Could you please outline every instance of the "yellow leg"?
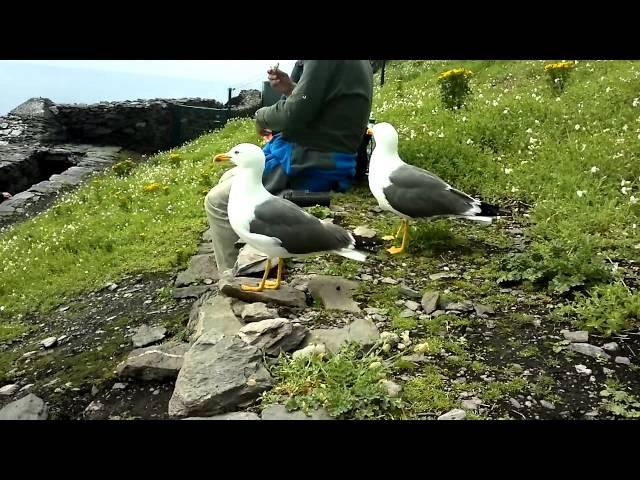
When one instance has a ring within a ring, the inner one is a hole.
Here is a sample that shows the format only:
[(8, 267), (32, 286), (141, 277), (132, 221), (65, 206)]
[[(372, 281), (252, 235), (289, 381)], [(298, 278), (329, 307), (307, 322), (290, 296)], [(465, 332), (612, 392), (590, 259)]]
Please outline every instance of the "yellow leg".
[(256, 287), (247, 285), (240, 285), (241, 290), (247, 291), (260, 292), (264, 290), (267, 277), (268, 277), (271, 267), (271, 260), (267, 258), (265, 266), (265, 272), (261, 281)]
[(395, 235), (388, 235), (381, 238), (384, 240), (393, 240), (397, 239), (401, 232), (403, 228), (403, 225), (404, 219), (400, 224), (398, 229)]
[(275, 282), (267, 280), (265, 284), (265, 288), (268, 289), (273, 289), (275, 290), (280, 288), (281, 283), (283, 274), (284, 262), (282, 258), (279, 259), (277, 274), (277, 278)]
[(409, 225), (407, 220), (403, 220), (402, 226), (403, 230), (403, 237), (401, 247), (392, 247), (386, 250), (392, 254), (397, 254), (404, 253), (407, 246), (408, 242)]

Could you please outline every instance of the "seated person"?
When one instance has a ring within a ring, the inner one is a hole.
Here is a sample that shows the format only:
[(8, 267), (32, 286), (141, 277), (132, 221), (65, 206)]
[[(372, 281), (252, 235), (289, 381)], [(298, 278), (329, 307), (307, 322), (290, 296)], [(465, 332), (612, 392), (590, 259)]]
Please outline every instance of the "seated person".
[[(283, 72), (276, 69), (269, 70), (269, 79), (274, 89), (286, 96), (272, 106), (259, 109), (255, 114), (257, 131), (261, 135), (275, 134), (264, 148), (266, 160), (263, 184), (275, 196), (288, 189), (318, 192), (327, 191), (344, 191), (349, 188), (356, 171), (356, 155), (368, 123), (373, 95), (373, 72), (369, 60), (309, 60), (296, 63), (292, 76), (297, 79), (296, 72), (301, 73), (297, 84)], [(238, 238), (229, 223), (227, 213), (228, 199), (234, 168), (224, 173), (217, 185), (207, 194), (204, 204), (210, 226), (218, 271), (223, 275), (235, 274), (238, 251), (235, 246)], [(261, 255), (256, 255), (255, 261), (262, 261)]]

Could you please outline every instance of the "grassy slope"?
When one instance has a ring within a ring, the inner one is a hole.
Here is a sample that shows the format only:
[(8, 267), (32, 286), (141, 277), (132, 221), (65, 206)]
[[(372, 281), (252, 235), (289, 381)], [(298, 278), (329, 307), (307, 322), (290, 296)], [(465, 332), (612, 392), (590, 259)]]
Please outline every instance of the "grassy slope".
[[(639, 207), (620, 191), (622, 179), (632, 182), (627, 187), (635, 190), (640, 169), (638, 160), (640, 110), (633, 103), (640, 86), (640, 72), (635, 62), (583, 62), (578, 65), (569, 89), (558, 99), (548, 90), (540, 61), (428, 62), (413, 61), (391, 66), (385, 87), (377, 89), (374, 111), (378, 121), (391, 121), (401, 133), (400, 151), (405, 160), (433, 171), (460, 188), (489, 200), (516, 199), (535, 205), (530, 217), (532, 227), (528, 233), (537, 241), (532, 249), (545, 259), (538, 263), (547, 282), (563, 275), (571, 277), (564, 283), (606, 279), (599, 260), (593, 264), (600, 248), (611, 257), (632, 255), (638, 242), (636, 224)], [(67, 295), (96, 287), (129, 272), (170, 270), (182, 265), (196, 248), (197, 237), (206, 225), (202, 209), (203, 194), (217, 180), (220, 170), (209, 161), (212, 154), (241, 141), (257, 141), (249, 121), (241, 121), (175, 150), (183, 160), (177, 164), (169, 160), (169, 152), (160, 153), (125, 179), (109, 174), (64, 197), (52, 211), (1, 234), (2, 276), (0, 283), (0, 304), (4, 306), (3, 316), (53, 307)], [(443, 69), (460, 65), (474, 70), (473, 99), (468, 109), (453, 113), (441, 108), (435, 76)], [(156, 181), (169, 189), (144, 193), (143, 186)], [(578, 198), (577, 190), (587, 193)]]
[[(22, 314), (36, 310), (44, 311), (62, 302), (65, 296), (89, 290), (132, 272), (152, 272), (172, 270), (183, 265), (195, 251), (200, 234), (207, 227), (202, 204), (204, 196), (222, 172), (221, 167), (211, 162), (212, 155), (239, 142), (257, 140), (249, 121), (230, 123), (222, 132), (206, 135), (176, 150), (159, 154), (134, 170), (129, 176), (119, 177), (112, 172), (98, 177), (79, 189), (66, 195), (48, 212), (32, 220), (13, 227), (1, 235), (2, 275), (0, 282), (0, 304), (5, 306), (4, 315)], [(156, 181), (163, 187), (151, 192), (144, 191), (144, 187)]]

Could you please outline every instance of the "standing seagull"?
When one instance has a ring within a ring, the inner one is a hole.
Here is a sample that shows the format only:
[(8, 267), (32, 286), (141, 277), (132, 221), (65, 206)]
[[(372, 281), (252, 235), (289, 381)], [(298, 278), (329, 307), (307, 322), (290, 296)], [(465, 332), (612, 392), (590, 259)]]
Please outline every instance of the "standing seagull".
[(455, 189), (435, 175), (417, 167), (404, 163), (398, 155), (398, 135), (393, 126), (388, 123), (379, 123), (367, 132), (375, 138), (376, 146), (371, 157), (369, 169), (369, 187), (381, 208), (394, 213), (402, 218), (402, 222), (395, 236), (385, 236), (384, 240), (393, 240), (403, 232), (402, 247), (392, 247), (386, 250), (392, 254), (404, 253), (408, 240), (408, 220), (420, 218), (464, 218), (490, 225), (493, 217), (498, 215), (500, 208), (475, 199), (464, 193)]
[[(303, 210), (292, 202), (273, 195), (264, 188), (262, 181), (265, 159), (262, 149), (252, 144), (239, 144), (224, 154), (219, 154), (214, 157), (214, 161), (232, 161), (239, 169), (233, 178), (228, 201), (228, 215), (231, 226), (238, 236), (247, 244), (268, 256), (266, 261), (265, 274), (257, 287), (242, 285), (241, 289), (249, 291), (261, 291), (265, 289), (278, 289), (281, 283), (284, 263), (283, 258), (308, 256), (326, 252), (334, 253), (358, 261), (365, 261), (366, 257), (364, 253), (355, 250), (355, 241), (351, 234), (337, 225), (323, 222)], [(270, 270), (272, 258), (279, 258), (277, 280), (273, 282), (266, 280)]]

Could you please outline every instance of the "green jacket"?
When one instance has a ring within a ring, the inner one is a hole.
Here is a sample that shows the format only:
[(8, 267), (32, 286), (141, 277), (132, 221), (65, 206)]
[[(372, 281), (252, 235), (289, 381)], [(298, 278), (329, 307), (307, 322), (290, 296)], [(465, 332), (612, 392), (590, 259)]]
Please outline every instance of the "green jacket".
[(256, 121), (259, 126), (274, 131), (281, 131), (284, 139), (306, 148), (323, 152), (353, 153), (357, 151), (367, 127), (372, 104), (373, 90), (373, 71), (369, 60), (305, 60), (302, 75), (290, 97), (281, 100), (272, 106), (259, 109), (256, 113)]

